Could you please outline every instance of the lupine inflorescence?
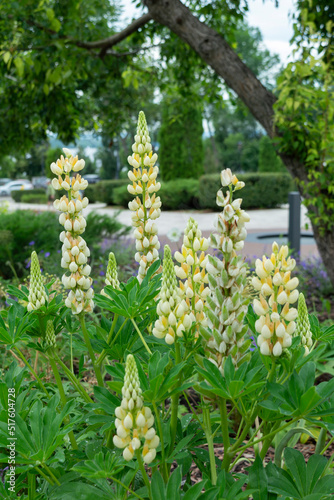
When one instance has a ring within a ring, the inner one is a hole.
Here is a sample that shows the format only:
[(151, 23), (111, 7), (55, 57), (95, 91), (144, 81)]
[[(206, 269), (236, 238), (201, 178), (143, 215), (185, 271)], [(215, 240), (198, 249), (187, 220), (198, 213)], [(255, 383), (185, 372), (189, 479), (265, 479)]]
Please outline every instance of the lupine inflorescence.
[(207, 262), (207, 257), (205, 253), (209, 246), (209, 240), (203, 237), (197, 223), (194, 219), (190, 218), (184, 233), (183, 243), (181, 252), (175, 252), (174, 256), (180, 266), (176, 265), (175, 270), (177, 277), (181, 280), (179, 283), (180, 289), (187, 302), (188, 308), (192, 314), (191, 319), (196, 322), (197, 329), (200, 325), (207, 327), (207, 319), (204, 311), (207, 295), (211, 292), (207, 285), (208, 277), (205, 269)]
[(305, 355), (308, 355), (313, 343), (312, 338), (311, 326), (310, 325), (307, 307), (305, 300), (304, 294), (300, 292), (298, 299), (298, 317), (296, 322), (296, 326), (295, 335), (300, 336), (302, 345), (304, 346), (305, 351)]
[[(105, 281), (105, 285), (107, 286), (111, 286), (116, 289), (119, 289), (119, 283), (117, 269), (117, 265), (115, 256), (113, 252), (110, 252), (109, 255), (108, 263)], [(106, 295), (104, 288), (101, 292), (102, 295)]]
[(136, 138), (132, 147), (133, 153), (128, 159), (129, 164), (134, 168), (128, 172), (128, 176), (132, 184), (128, 185), (128, 191), (137, 198), (128, 203), (129, 209), (133, 211), (132, 218), (132, 223), (135, 229), (134, 234), (136, 241), (136, 251), (135, 260), (139, 263), (138, 280), (141, 282), (145, 276), (148, 268), (159, 256), (158, 252), (160, 245), (157, 234), (158, 230), (155, 220), (160, 216), (161, 210), (160, 211), (161, 204), (160, 197), (155, 195), (161, 186), (156, 180), (159, 170), (155, 164), (157, 160), (157, 154), (152, 152), (152, 147), (145, 116), (142, 110), (139, 114)]
[(28, 299), (29, 301), (27, 307), (28, 311), (36, 310), (47, 303), (48, 299), (44, 286), (39, 263), (37, 255), (34, 250), (31, 255), (30, 278), (29, 294)]
[(52, 349), (52, 348), (56, 347), (56, 337), (55, 335), (53, 321), (48, 319), (46, 327), (46, 331), (45, 340), (48, 347)]
[(275, 241), (272, 246), (272, 253), (270, 258), (257, 259), (256, 262), (255, 272), (257, 276), (253, 276), (252, 283), (254, 289), (260, 292), (259, 299), (254, 299), (253, 306), (255, 312), (259, 317), (255, 324), (256, 331), (260, 334), (257, 338), (257, 343), (263, 355), (269, 355), (280, 356), (285, 348), (290, 347), (292, 342), (292, 336), (295, 332), (296, 326), (295, 320), (298, 314), (297, 309), (290, 306), (296, 302), (298, 298), (298, 292), (297, 287), (300, 281), (295, 277), (291, 277), (291, 272), (294, 268), (296, 264), (295, 260), (288, 256), (289, 251), (287, 246), (283, 246), (279, 247)]
[(243, 357), (249, 346), (249, 340), (245, 341), (244, 336), (248, 328), (244, 323), (244, 319), (247, 312), (248, 299), (245, 295), (246, 277), (247, 267), (242, 257), (237, 255), (236, 251), (242, 249), (247, 233), (245, 227), (245, 222), (249, 221), (249, 216), (241, 207), (241, 198), (233, 200), (233, 193), (244, 187), (244, 183), (239, 181), (229, 168), (221, 172), (221, 182), (223, 187), (228, 187), (225, 193), (220, 189), (217, 194), (217, 205), (223, 207), (223, 211), (219, 214), (216, 226), (217, 233), (211, 235), (211, 246), (222, 253), (222, 259), (208, 255), (208, 262), (206, 266), (211, 293), (207, 298), (207, 312), (208, 322), (211, 332), (207, 332), (204, 328), (199, 329), (207, 342), (208, 353), (210, 360), (216, 364), (223, 373), (225, 359), (230, 355), (235, 365)]
[[(71, 153), (68, 149), (64, 148), (65, 158), (63, 155), (56, 162), (51, 164), (51, 171), (59, 177), (53, 179), (52, 184), (57, 191), (63, 189), (68, 193), (60, 198), (54, 201), (54, 207), (62, 212), (59, 218), (59, 222), (63, 225), (65, 230), (60, 235), (60, 239), (63, 244), (62, 249), (61, 267), (69, 271), (69, 274), (64, 274), (62, 278), (62, 282), (65, 288), (70, 290), (67, 298), (65, 302), (66, 306), (70, 308), (74, 314), (78, 314), (82, 312), (89, 312), (93, 310), (94, 305), (92, 300), (94, 293), (91, 287), (93, 280), (89, 277), (91, 269), (87, 262), (90, 252), (84, 239), (80, 235), (85, 231), (86, 221), (82, 214), (82, 210), (88, 206), (88, 200), (85, 196), (82, 200), (80, 192), (86, 189), (89, 183), (77, 173), (83, 169), (85, 164), (84, 160), (78, 160), (77, 156), (73, 157)], [(72, 177), (68, 176), (72, 171), (77, 174)]]
[(195, 319), (193, 315), (190, 311), (184, 295), (178, 285), (171, 253), (169, 246), (165, 244), (164, 252), (162, 282), (157, 309), (157, 313), (160, 319), (156, 320), (152, 333), (156, 338), (164, 338), (167, 344), (173, 344), (176, 337), (182, 337), (185, 330), (189, 329)]
[(116, 408), (115, 412), (116, 418), (115, 422), (117, 434), (113, 438), (114, 445), (119, 448), (123, 449), (123, 458), (128, 461), (132, 459), (136, 451), (142, 449), (142, 456), (145, 463), (148, 464), (152, 462), (156, 455), (156, 449), (159, 444), (159, 437), (157, 436), (153, 427), (154, 421), (154, 417), (150, 409), (143, 405), (142, 391), (140, 387), (138, 371), (134, 357), (129, 353), (126, 362), (124, 384), (122, 390), (122, 399), (121, 406)]

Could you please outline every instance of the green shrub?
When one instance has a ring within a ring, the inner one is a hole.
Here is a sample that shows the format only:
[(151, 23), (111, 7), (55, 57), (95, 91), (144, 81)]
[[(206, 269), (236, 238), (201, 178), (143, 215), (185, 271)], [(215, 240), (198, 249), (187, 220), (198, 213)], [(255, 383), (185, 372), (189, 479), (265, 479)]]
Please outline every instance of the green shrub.
[[(161, 188), (158, 193), (161, 199), (163, 210), (175, 210), (199, 208), (199, 202), (198, 196), (199, 188), (199, 181), (194, 179), (178, 179), (171, 181), (161, 183)], [(114, 195), (113, 195), (115, 204), (120, 206), (127, 207), (129, 201), (131, 201), (134, 197), (127, 190), (126, 186), (122, 186), (114, 189)]]
[(120, 186), (125, 186), (130, 182), (126, 179), (120, 179), (116, 180), (104, 180), (97, 183), (92, 186), (86, 190), (85, 194), (91, 202), (103, 202), (108, 205), (112, 205), (117, 204), (115, 201), (113, 196), (114, 190)]
[[(59, 214), (52, 211), (45, 211), (40, 213), (36, 213), (30, 210), (19, 210), (9, 213), (0, 213), (0, 276), (7, 278), (12, 277), (14, 267), (17, 276), (23, 275), (26, 269), (26, 261), (29, 260), (31, 253), (34, 250), (38, 253), (42, 251), (55, 252), (61, 249), (61, 243), (59, 239), (59, 233), (61, 229), (58, 219)], [(115, 217), (111, 217), (90, 212), (87, 217), (87, 228), (84, 236), (89, 248), (95, 247), (95, 255), (103, 238), (111, 238), (117, 232), (124, 234), (129, 231)]]
[[(249, 174), (242, 174), (238, 175), (238, 179), (245, 182), (245, 187), (242, 191), (243, 202), (241, 206), (245, 209), (258, 208), (273, 208), (277, 206), (288, 202), (288, 193), (295, 188), (291, 176), (287, 173), (251, 173)], [(206, 209), (221, 210), (216, 204), (216, 192), (221, 188), (220, 174), (209, 174), (211, 175), (202, 176), (199, 181), (199, 201), (201, 209)]]
[(45, 189), (41, 188), (37, 188), (35, 189), (27, 190), (21, 189), (23, 190), (15, 190), (11, 192), (11, 196), (15, 202), (20, 202), (22, 201), (22, 197), (28, 194), (29, 195), (42, 195), (46, 193)]
[(46, 204), (47, 202), (47, 198), (46, 194), (33, 194), (27, 193), (22, 196), (21, 201), (23, 203), (27, 203)]

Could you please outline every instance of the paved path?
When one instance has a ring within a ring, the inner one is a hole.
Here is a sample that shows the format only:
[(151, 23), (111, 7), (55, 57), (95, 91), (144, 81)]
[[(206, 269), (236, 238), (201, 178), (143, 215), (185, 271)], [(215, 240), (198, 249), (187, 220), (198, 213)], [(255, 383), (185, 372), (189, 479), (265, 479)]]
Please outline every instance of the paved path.
[[(271, 244), (268, 242), (275, 239), (280, 243), (284, 243), (284, 239), (280, 239), (279, 235), (287, 232), (289, 211), (287, 205), (281, 208), (266, 210), (248, 210), (251, 220), (247, 225), (248, 235), (245, 247), (245, 255), (251, 256), (270, 251)], [(164, 236), (163, 240), (168, 241), (168, 233), (174, 229), (178, 229), (182, 233), (190, 216), (198, 221), (199, 227), (205, 236), (208, 236), (214, 229), (217, 212), (201, 211), (162, 211), (159, 221), (159, 236)], [(91, 204), (83, 213), (87, 215), (91, 211), (95, 211), (100, 214), (106, 214), (111, 216), (119, 212), (118, 220), (126, 225), (131, 225), (131, 214), (130, 210), (124, 209), (118, 209), (114, 207), (108, 207), (104, 204), (100, 203)], [(28, 209), (40, 211), (45, 210), (54, 210), (53, 207), (48, 207), (45, 205), (17, 203), (10, 198), (0, 198), (0, 202), (5, 201), (9, 203), (9, 210), (24, 209)], [(308, 240), (303, 241), (301, 253), (303, 257), (318, 254), (313, 239), (309, 238)], [(305, 225), (309, 222), (306, 216), (306, 208), (302, 205), (301, 214), (301, 229), (305, 231)], [(257, 233), (265, 233), (278, 235), (264, 241), (257, 238)]]

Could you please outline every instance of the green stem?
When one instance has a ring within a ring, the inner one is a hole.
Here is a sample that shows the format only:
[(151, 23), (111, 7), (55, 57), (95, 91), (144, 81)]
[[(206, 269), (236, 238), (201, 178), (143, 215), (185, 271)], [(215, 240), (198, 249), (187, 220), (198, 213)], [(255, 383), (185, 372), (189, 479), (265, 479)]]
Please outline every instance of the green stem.
[(210, 411), (208, 407), (204, 407), (203, 410), (203, 416), (204, 430), (206, 437), (208, 446), (210, 462), (211, 479), (212, 485), (216, 485), (217, 481), (217, 474), (215, 457), (212, 432), (210, 416)]
[(327, 433), (327, 429), (325, 428), (321, 428), (317, 442), (315, 450), (315, 454), (319, 454), (324, 447), (326, 443)]
[[(55, 361), (52, 356), (50, 354), (49, 359), (58, 388), (63, 408), (67, 404), (67, 400), (62, 383), (62, 381)], [(78, 446), (72, 429), (69, 433), (69, 437), (71, 442), (72, 448), (73, 449), (78, 449)], [(71, 420), (67, 416), (65, 420), (67, 424)]]
[(334, 441), (334, 437), (332, 438), (331, 438), (325, 447), (321, 450), (320, 454), (323, 455), (325, 452)]
[(131, 322), (132, 322), (143, 344), (149, 354), (152, 355), (152, 353), (147, 344), (145, 340), (136, 323), (133, 318), (131, 318)]
[(69, 379), (76, 388), (80, 394), (87, 403), (93, 403), (93, 401), (86, 392), (84, 388), (82, 387), (80, 383), (72, 373), (67, 367), (61, 360), (57, 355), (56, 359), (58, 363), (62, 368), (66, 374)]
[(132, 490), (127, 486), (119, 480), (112, 476), (110, 476), (110, 478), (112, 481), (117, 483), (124, 488), (130, 493), (140, 500), (144, 500), (143, 497), (141, 497)]
[(276, 363), (276, 359), (274, 358), (272, 358), (272, 365), (271, 369), (269, 373), (268, 382), (272, 382), (273, 379), (275, 375)]
[[(177, 427), (178, 405), (179, 398), (179, 394), (174, 394), (171, 398), (171, 418), (170, 425), (171, 439), (169, 451), (169, 456), (172, 452), (174, 447), (176, 435)], [(175, 367), (181, 362), (181, 358), (180, 347), (176, 338), (175, 341)], [(177, 384), (179, 386), (179, 378)]]
[(34, 500), (36, 495), (36, 481), (35, 474), (28, 472), (27, 476), (28, 482), (28, 500)]
[(15, 349), (17, 353), (18, 353), (22, 360), (31, 372), (32, 374), (39, 384), (41, 388), (47, 396), (49, 399), (50, 397), (50, 396), (47, 390), (39, 377), (33, 368), (26, 359), (22, 352), (21, 352), (17, 346), (14, 346)]
[(74, 334), (70, 333), (70, 366), (72, 374), (74, 375), (73, 357), (73, 335)]
[(53, 473), (51, 469), (44, 463), (42, 465), (51, 477), (54, 482), (59, 486), (60, 486), (60, 483), (58, 479)]
[(81, 313), (79, 316), (80, 322), (81, 325), (84, 338), (93, 366), (94, 371), (96, 375), (97, 380), (100, 387), (104, 387), (104, 384), (101, 373), (100, 366), (96, 364), (96, 361), (94, 352), (92, 347), (91, 344), (88, 331), (86, 327), (85, 320), (85, 315)]
[[(116, 325), (118, 315), (115, 314), (114, 318), (109, 334), (108, 333), (107, 344), (109, 345), (109, 349), (113, 345), (121, 332), (124, 326), (127, 321), (127, 317), (124, 321), (114, 338), (111, 343), (111, 339)], [(100, 355), (96, 363), (98, 366), (102, 363), (105, 358), (107, 354), (107, 350), (105, 348)]]
[(224, 457), (222, 463), (222, 469), (228, 470), (230, 463), (232, 457), (229, 455), (230, 444), (227, 415), (226, 400), (222, 398), (219, 402), (219, 406), (221, 419), (221, 426), (223, 442), (224, 452)]
[(152, 500), (151, 491), (151, 487), (150, 482), (145, 469), (142, 459), (141, 454), (139, 449), (136, 450), (136, 455), (138, 462), (139, 468), (141, 472), (142, 476), (148, 491), (148, 493), (150, 500)]
[(54, 482), (38, 467), (36, 465), (35, 468), (40, 475), (52, 486), (54, 485)]
[(156, 417), (159, 432), (161, 445), (161, 469), (164, 480), (167, 484), (168, 478), (167, 474), (168, 474), (165, 461), (165, 450), (163, 433), (162, 424), (160, 416), (160, 413), (157, 407), (155, 402), (153, 402), (153, 407)]

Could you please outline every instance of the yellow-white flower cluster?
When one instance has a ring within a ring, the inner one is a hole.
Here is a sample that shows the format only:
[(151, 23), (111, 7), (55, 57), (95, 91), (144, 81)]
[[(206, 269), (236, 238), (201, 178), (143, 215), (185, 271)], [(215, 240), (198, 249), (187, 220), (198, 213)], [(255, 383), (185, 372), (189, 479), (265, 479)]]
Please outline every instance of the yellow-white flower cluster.
[(156, 180), (159, 170), (155, 164), (157, 160), (157, 154), (153, 154), (151, 142), (144, 113), (141, 111), (139, 114), (137, 130), (135, 137), (135, 142), (132, 147), (133, 153), (128, 159), (129, 164), (134, 168), (128, 172), (128, 176), (132, 184), (128, 185), (128, 191), (133, 195), (137, 197), (127, 205), (132, 212), (132, 224), (135, 228), (134, 235), (136, 239), (136, 250), (135, 259), (139, 264), (138, 279), (140, 283), (146, 275), (147, 270), (154, 261), (158, 259), (160, 244), (157, 236), (158, 232), (157, 224), (154, 221), (160, 216), (161, 210), (160, 211), (161, 204), (160, 197), (155, 195), (161, 186)]
[(207, 347), (209, 351), (209, 359), (223, 372), (226, 359), (230, 354), (235, 365), (247, 352), (250, 342), (243, 339), (248, 327), (243, 323), (247, 312), (248, 299), (245, 295), (246, 277), (247, 267), (242, 257), (237, 255), (236, 251), (242, 249), (247, 233), (245, 226), (245, 222), (249, 221), (249, 216), (241, 207), (242, 199), (233, 200), (233, 193), (244, 186), (229, 169), (221, 171), (221, 185), (228, 188), (225, 193), (220, 189), (217, 194), (217, 205), (223, 207), (223, 211), (218, 215), (217, 226), (217, 233), (211, 235), (211, 246), (219, 250), (222, 254), (221, 259), (208, 255), (208, 262), (206, 266), (211, 293), (207, 298), (207, 312), (208, 322), (211, 332), (200, 329), (201, 333), (207, 341)]
[(183, 337), (183, 332), (190, 328), (195, 318), (191, 311), (189, 311), (189, 306), (186, 301), (184, 295), (178, 286), (170, 248), (165, 244), (164, 251), (162, 284), (159, 296), (159, 301), (157, 307), (157, 313), (160, 319), (156, 320), (152, 333), (156, 337), (162, 339), (164, 338), (167, 344), (173, 344), (176, 337)]
[[(142, 449), (142, 458), (146, 464), (150, 464), (154, 459), (156, 455), (156, 450), (160, 441), (153, 427), (154, 423), (154, 417), (150, 409), (143, 404), (142, 392), (140, 386), (138, 372), (134, 357), (131, 354), (127, 356), (124, 383), (122, 390), (122, 399), (121, 406), (116, 408), (115, 412), (116, 418), (115, 422), (116, 428), (116, 434), (113, 438), (114, 445), (118, 448), (123, 449), (123, 456), (125, 460), (130, 461), (133, 457), (136, 450)], [(144, 442), (142, 447), (142, 441)]]
[[(113, 252), (110, 252), (109, 255), (108, 263), (105, 281), (105, 285), (107, 286), (111, 286), (116, 289), (119, 289), (119, 283), (117, 269), (117, 265), (115, 256)], [(102, 295), (106, 295), (106, 294), (103, 288), (101, 292)]]
[(207, 286), (208, 278), (205, 269), (207, 262), (207, 257), (205, 253), (209, 246), (209, 240), (203, 237), (197, 223), (194, 219), (190, 218), (185, 230), (181, 252), (175, 252), (174, 256), (177, 262), (181, 264), (180, 266), (176, 265), (175, 270), (176, 276), (181, 280), (185, 280), (179, 282), (179, 286), (188, 306), (188, 310), (192, 313), (191, 319), (196, 322), (196, 327), (198, 331), (200, 325), (206, 328), (207, 324), (207, 319), (204, 310), (206, 299), (211, 290)]
[(30, 277), (30, 281), (29, 292), (27, 310), (30, 311), (39, 309), (42, 306), (48, 301), (48, 299), (43, 282), (43, 280), (37, 255), (34, 250), (31, 255)]
[(284, 349), (290, 347), (292, 342), (292, 336), (295, 332), (296, 326), (295, 320), (298, 314), (297, 309), (290, 306), (296, 302), (299, 294), (297, 288), (299, 282), (297, 277), (291, 277), (291, 272), (294, 268), (296, 264), (295, 260), (288, 256), (288, 247), (283, 245), (279, 248), (278, 244), (275, 241), (272, 246), (272, 253), (270, 258), (257, 259), (255, 265), (255, 271), (256, 275), (252, 279), (252, 286), (260, 293), (259, 298), (254, 300), (253, 305), (254, 311), (259, 317), (255, 324), (256, 331), (260, 334), (257, 338), (257, 343), (263, 355), (273, 355), (277, 357), (281, 355)]
[(90, 252), (85, 241), (80, 235), (85, 231), (86, 221), (82, 214), (82, 210), (88, 206), (88, 197), (82, 198), (80, 192), (87, 188), (88, 182), (81, 177), (78, 173), (72, 177), (68, 176), (72, 172), (78, 172), (83, 169), (85, 164), (84, 160), (78, 160), (77, 156), (73, 157), (71, 153), (68, 149), (64, 148), (65, 158), (63, 155), (56, 162), (51, 164), (51, 171), (59, 177), (53, 179), (52, 184), (56, 190), (64, 189), (68, 194), (54, 201), (54, 207), (62, 212), (59, 218), (59, 222), (64, 226), (64, 230), (60, 235), (60, 239), (62, 243), (62, 253), (61, 266), (70, 272), (62, 276), (62, 282), (65, 288), (70, 290), (67, 298), (65, 302), (66, 306), (70, 308), (74, 314), (78, 314), (82, 312), (89, 312), (93, 310), (94, 304), (92, 300), (94, 293), (91, 287), (92, 283), (90, 276), (91, 268), (87, 263)]

